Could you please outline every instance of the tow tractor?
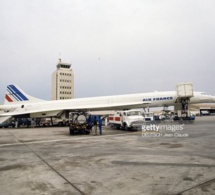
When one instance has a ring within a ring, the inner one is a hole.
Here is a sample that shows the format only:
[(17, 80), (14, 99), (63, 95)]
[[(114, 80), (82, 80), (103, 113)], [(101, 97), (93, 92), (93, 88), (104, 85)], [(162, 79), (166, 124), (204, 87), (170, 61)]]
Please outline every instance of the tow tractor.
[(87, 119), (89, 118), (89, 114), (88, 114), (84, 112), (81, 113), (77, 112), (70, 112), (69, 115), (69, 129), (70, 135), (79, 134), (89, 134), (91, 131), (92, 127), (90, 123), (88, 123)]

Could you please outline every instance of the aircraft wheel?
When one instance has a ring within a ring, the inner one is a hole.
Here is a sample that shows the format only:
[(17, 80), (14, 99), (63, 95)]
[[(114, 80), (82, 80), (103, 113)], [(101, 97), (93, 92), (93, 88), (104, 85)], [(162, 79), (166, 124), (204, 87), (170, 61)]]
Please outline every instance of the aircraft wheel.
[(90, 131), (85, 131), (85, 135), (86, 133), (87, 135), (90, 134)]
[(58, 122), (58, 126), (60, 127), (63, 126), (63, 122)]
[(125, 131), (129, 130), (129, 129), (126, 123), (124, 125), (124, 130), (127, 130)]
[(71, 127), (69, 130), (70, 135), (74, 135), (74, 131)]

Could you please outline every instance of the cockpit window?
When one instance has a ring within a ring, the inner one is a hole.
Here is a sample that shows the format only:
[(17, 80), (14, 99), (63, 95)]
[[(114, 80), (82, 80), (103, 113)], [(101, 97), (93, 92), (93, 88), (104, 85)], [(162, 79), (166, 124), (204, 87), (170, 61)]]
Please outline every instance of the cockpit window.
[(201, 92), (201, 95), (208, 95), (204, 92)]

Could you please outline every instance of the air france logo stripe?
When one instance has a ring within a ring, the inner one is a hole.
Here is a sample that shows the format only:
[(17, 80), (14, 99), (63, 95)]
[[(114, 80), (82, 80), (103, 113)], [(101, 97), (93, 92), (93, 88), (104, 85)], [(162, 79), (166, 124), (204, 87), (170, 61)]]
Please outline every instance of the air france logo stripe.
[(29, 99), (23, 95), (14, 85), (9, 85), (8, 88), (10, 91), (11, 93), (12, 91), (11, 96), (12, 94), (14, 98), (19, 101), (24, 101)]
[(14, 98), (18, 101), (24, 101), (29, 100), (26, 96), (19, 91), (14, 85), (10, 85), (6, 87), (8, 88), (7, 89), (10, 94)]
[(17, 98), (19, 97), (16, 97), (16, 94), (13, 94), (15, 93), (10, 90), (9, 89), (8, 87), (7, 92), (8, 90), (8, 95), (14, 99), (14, 100), (19, 101), (21, 101)]
[(10, 86), (21, 98), (21, 99), (25, 101), (29, 99), (17, 89), (14, 85), (10, 85)]
[(5, 97), (8, 102), (13, 102), (13, 101), (8, 95), (7, 93), (5, 96)]
[(10, 95), (18, 101), (22, 101), (20, 97), (18, 97), (18, 96), (8, 85), (7, 89)]

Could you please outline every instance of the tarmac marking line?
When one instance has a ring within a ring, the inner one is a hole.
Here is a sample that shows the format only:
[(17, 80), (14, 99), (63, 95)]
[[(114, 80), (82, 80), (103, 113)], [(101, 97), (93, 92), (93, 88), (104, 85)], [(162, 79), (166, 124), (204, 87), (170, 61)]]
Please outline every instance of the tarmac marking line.
[[(0, 144), (0, 147), (9, 146), (17, 146), (25, 144), (28, 145), (32, 144), (49, 143), (53, 142), (70, 141), (82, 140), (91, 139), (99, 139), (101, 136), (97, 135), (99, 136), (94, 136), (80, 137), (74, 138), (73, 136), (73, 140), (71, 136), (71, 138), (62, 139), (52, 140), (36, 141), (30, 142), (12, 143)], [(129, 135), (134, 134), (132, 135), (139, 134), (141, 133), (139, 132), (134, 132), (130, 133), (125, 133), (119, 134), (105, 135), (101, 137), (107, 138), (105, 137), (111, 137), (122, 136)], [(15, 136), (18, 140), (19, 138)]]
[(195, 188), (197, 188), (205, 185), (206, 184), (210, 183), (215, 182), (215, 178), (208, 180), (202, 183), (196, 185), (190, 188), (180, 192), (175, 195), (183, 195), (183, 193), (187, 192)]
[(20, 143), (21, 144), (27, 148), (45, 164), (53, 171), (59, 176), (72, 186), (72, 187), (82, 195), (85, 195), (85, 193), (80, 190), (76, 185), (71, 182), (58, 171), (45, 160), (31, 148), (28, 144), (24, 143), (15, 135), (10, 132), (9, 133), (17, 139)]

